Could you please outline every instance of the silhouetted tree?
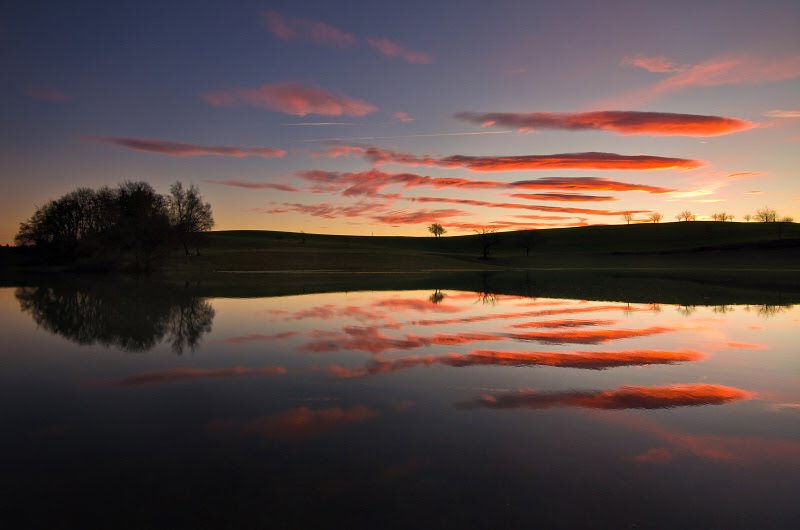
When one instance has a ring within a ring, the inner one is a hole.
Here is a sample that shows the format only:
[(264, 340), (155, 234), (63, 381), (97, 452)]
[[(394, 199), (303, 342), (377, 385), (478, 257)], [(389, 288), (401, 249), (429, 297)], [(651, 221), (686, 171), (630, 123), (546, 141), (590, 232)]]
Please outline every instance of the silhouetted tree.
[(446, 295), (439, 290), (438, 289), (434, 291), (434, 293), (430, 295), (429, 299), (434, 305), (438, 304), (442, 302), (446, 296)]
[(758, 210), (755, 215), (755, 220), (762, 222), (777, 222), (777, 214), (775, 210), (767, 207), (765, 207)]
[(481, 246), (481, 259), (489, 260), (491, 250), (498, 242), (496, 234), (496, 229), (488, 228), (483, 228), (475, 231), (479, 238)]
[(132, 251), (134, 259), (134, 268), (138, 271), (148, 270), (157, 251), (167, 243), (171, 227), (167, 211), (165, 198), (155, 192), (152, 186), (145, 182), (124, 181), (119, 187), (118, 193), (119, 217), (116, 229), (120, 235), (118, 239), (125, 249)]
[(662, 216), (663, 215), (658, 212), (652, 212), (648, 217), (649, 220), (654, 223), (658, 223), (662, 220)]
[(749, 223), (751, 221), (752, 217), (750, 214), (745, 214), (743, 217), (744, 220)]
[(624, 219), (628, 225), (634, 220), (634, 215), (631, 211), (627, 211), (622, 214), (623, 221)]
[(441, 224), (437, 223), (433, 223), (428, 227), (428, 231), (434, 235), (434, 237), (439, 237), (445, 233), (446, 233), (446, 230)]
[(188, 189), (184, 188), (181, 182), (176, 182), (170, 188), (170, 194), (166, 197), (167, 210), (169, 214), (170, 223), (177, 238), (183, 247), (186, 255), (190, 255), (189, 247), (194, 247), (197, 255), (199, 255), (199, 233), (209, 230), (215, 225), (210, 204), (204, 203), (198, 189), (195, 185), (190, 185)]
[(684, 210), (676, 216), (677, 221), (682, 221), (686, 222), (695, 220), (697, 218), (696, 217), (692, 212), (688, 210)]
[(723, 212), (713, 214), (712, 217), (713, 220), (721, 222), (732, 221), (734, 218), (734, 216), (723, 211)]
[(526, 257), (528, 257), (531, 250), (535, 248), (536, 241), (535, 238), (535, 230), (526, 230), (521, 232), (520, 232), (517, 238), (517, 244), (522, 247), (525, 252)]

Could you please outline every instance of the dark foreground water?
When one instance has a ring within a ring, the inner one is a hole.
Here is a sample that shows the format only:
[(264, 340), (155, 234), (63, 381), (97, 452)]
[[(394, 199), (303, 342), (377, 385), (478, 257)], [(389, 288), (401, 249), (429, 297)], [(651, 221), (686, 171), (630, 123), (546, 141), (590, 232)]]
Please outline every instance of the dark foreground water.
[(331, 293), (267, 298), (204, 298), (187, 289), (137, 286), (38, 286), (0, 289), (0, 329), (3, 341), (0, 380), (0, 508), (5, 528), (348, 528), (575, 528), (796, 528), (800, 522), (800, 308), (785, 304), (689, 306), (550, 298), (445, 290)]

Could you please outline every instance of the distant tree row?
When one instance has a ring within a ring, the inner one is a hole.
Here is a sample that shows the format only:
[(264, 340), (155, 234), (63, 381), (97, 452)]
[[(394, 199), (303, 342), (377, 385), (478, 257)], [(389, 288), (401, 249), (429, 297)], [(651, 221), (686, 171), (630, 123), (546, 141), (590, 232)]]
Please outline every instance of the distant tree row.
[(149, 268), (154, 257), (171, 244), (181, 246), (188, 257), (191, 248), (199, 255), (198, 234), (213, 228), (214, 222), (210, 204), (203, 202), (198, 188), (192, 185), (185, 189), (179, 181), (172, 185), (168, 196), (158, 194), (151, 185), (145, 182), (126, 181), (114, 188), (104, 187), (99, 189), (79, 188), (37, 208), (31, 217), (21, 224), (15, 240), (18, 245), (33, 246), (44, 251), (50, 256), (65, 260), (87, 257), (103, 258), (113, 261), (123, 255), (130, 257), (134, 270), (145, 270)]
[[(755, 215), (747, 214), (742, 217), (747, 222), (753, 221), (760, 222), (769, 222), (790, 223), (795, 221), (791, 216), (786, 216), (780, 217), (774, 209), (766, 207), (758, 210)], [(691, 210), (685, 210), (675, 216), (676, 221), (685, 222), (694, 221), (698, 218)], [(712, 214), (711, 219), (720, 222), (729, 222), (734, 220), (735, 216), (724, 211)], [(655, 223), (660, 223), (663, 217), (659, 212), (653, 212), (648, 215), (648, 221)], [(627, 211), (622, 213), (622, 219), (628, 224), (635, 220), (633, 212)]]

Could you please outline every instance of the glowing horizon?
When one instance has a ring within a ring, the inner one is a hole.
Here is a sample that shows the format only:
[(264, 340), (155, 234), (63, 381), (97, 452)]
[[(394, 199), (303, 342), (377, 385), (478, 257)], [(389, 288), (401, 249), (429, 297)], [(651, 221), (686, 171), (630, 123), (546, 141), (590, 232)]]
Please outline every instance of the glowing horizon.
[[(162, 193), (176, 180), (197, 184), (214, 209), (217, 230), (245, 229), (357, 235), (427, 235), (426, 225), (438, 221), (454, 236), (484, 226), (507, 230), (625, 223), (620, 214), (631, 211), (641, 221), (658, 211), (667, 223), (688, 208), (702, 221), (724, 211), (739, 220), (765, 206), (800, 220), (800, 185), (796, 178), (800, 132), (800, 5), (776, 0), (771, 6), (725, 7), (725, 21), (718, 20), (721, 4), (694, 6), (690, 21), (682, 10), (667, 6), (564, 6), (529, 1), (494, 7), (458, 4), (458, 9), (425, 4), (396, 13), (375, 2), (345, 11), (327, 2), (308, 2), (302, 10), (289, 2), (228, 7), (193, 6), (191, 17), (181, 2), (126, 12), (126, 25), (91, 4), (42, 10), (20, 5), (11, 10), (17, 23), (3, 35), (9, 81), (2, 88), (7, 110), (3, 126), (0, 244), (11, 243), (20, 223), (38, 206), (75, 188), (114, 185), (124, 180), (146, 180)], [(566, 41), (562, 29), (566, 24), (578, 38)], [(458, 27), (458, 32), (441, 32), (440, 27)]]

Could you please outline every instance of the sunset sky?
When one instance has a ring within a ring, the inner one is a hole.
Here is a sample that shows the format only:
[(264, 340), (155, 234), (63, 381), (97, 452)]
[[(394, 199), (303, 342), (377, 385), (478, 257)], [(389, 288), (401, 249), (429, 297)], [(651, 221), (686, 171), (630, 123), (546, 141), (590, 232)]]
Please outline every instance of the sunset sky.
[(800, 5), (797, 1), (551, 2), (520, 1), (246, 2), (75, 2), (13, 1), (0, 11), (2, 119), (0, 123), (0, 243), (11, 243), (19, 225), (39, 205), (77, 187), (113, 185), (127, 179), (147, 180), (163, 193), (174, 180), (197, 184), (214, 209), (218, 229), (261, 229), (370, 235), (426, 235), (425, 226), (437, 220), (453, 235), (483, 227), (510, 229), (622, 223), (621, 212), (633, 210), (641, 221), (656, 210), (668, 221), (687, 208), (703, 219), (723, 210), (741, 219), (764, 205), (800, 220)]

